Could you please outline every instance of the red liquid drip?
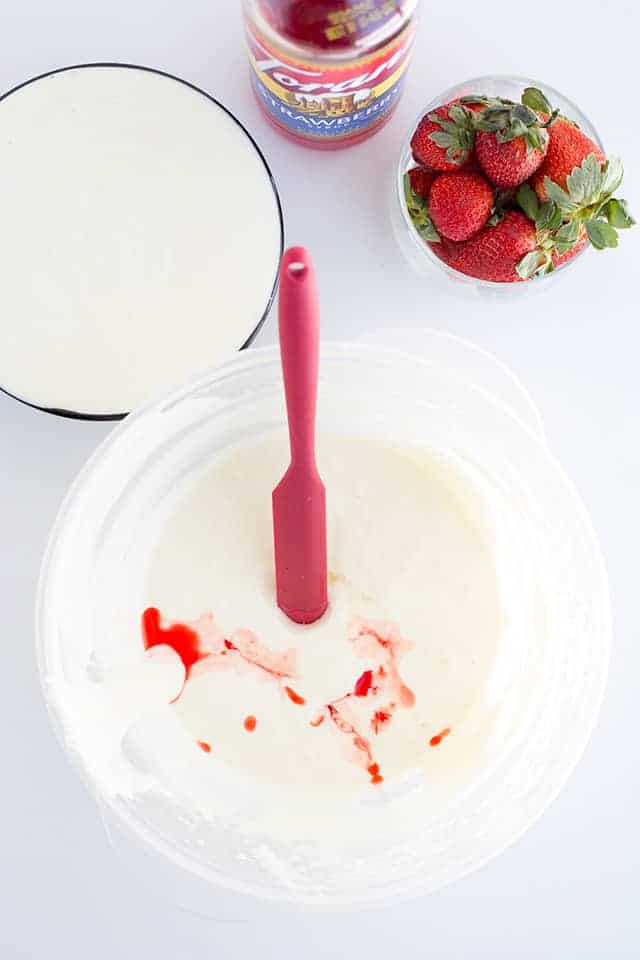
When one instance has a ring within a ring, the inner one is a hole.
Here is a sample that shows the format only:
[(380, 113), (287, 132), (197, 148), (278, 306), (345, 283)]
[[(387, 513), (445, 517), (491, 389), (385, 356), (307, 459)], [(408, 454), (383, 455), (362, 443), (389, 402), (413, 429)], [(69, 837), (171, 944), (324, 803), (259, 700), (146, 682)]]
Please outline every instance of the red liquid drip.
[(226, 651), (236, 654), (247, 663), (263, 671), (276, 680), (294, 676), (292, 665), (287, 662), (288, 655), (275, 653), (262, 646), (255, 635), (251, 631), (241, 630), (233, 634), (233, 640), (227, 638), (223, 640)]
[(371, 723), (372, 728), (375, 734), (379, 734), (382, 728), (390, 722), (392, 716), (391, 712), (384, 710), (376, 710), (372, 718)]
[(143, 641), (146, 651), (157, 645), (166, 645), (170, 647), (178, 654), (185, 668), (187, 679), (190, 669), (194, 664), (208, 655), (200, 646), (200, 640), (198, 634), (188, 626), (181, 624), (174, 624), (165, 628), (161, 626), (161, 616), (159, 610), (155, 608), (149, 608), (143, 612), (142, 621)]
[(371, 688), (373, 676), (372, 670), (368, 670), (363, 673), (356, 682), (354, 689), (354, 695), (361, 697), (365, 697)]
[(288, 686), (284, 686), (284, 691), (292, 702), (297, 705), (304, 705), (306, 702), (305, 698), (296, 693), (292, 688)]
[(439, 733), (431, 738), (429, 742), (430, 746), (433, 747), (438, 746), (442, 741), (445, 738), (452, 732), (450, 727), (445, 728)]
[[(340, 709), (337, 705), (340, 701), (336, 701), (326, 706), (329, 716), (338, 730), (351, 738), (353, 746), (368, 769), (374, 764), (370, 743), (368, 739), (361, 734), (355, 725), (343, 716)], [(350, 696), (348, 693), (343, 700)]]
[(383, 778), (380, 774), (379, 770), (380, 770), (378, 763), (373, 763), (366, 768), (371, 776), (371, 783), (376, 784), (383, 782)]
[(397, 1), (391, 5), (385, 0), (373, 0), (363, 5), (362, 0), (260, 0), (265, 17), (280, 34), (292, 40), (309, 44), (323, 50), (346, 49), (353, 47), (359, 41), (382, 26), (401, 12), (403, 3)]
[[(374, 785), (383, 781), (379, 765), (372, 754), (371, 743), (362, 731), (369, 725), (376, 735), (391, 721), (398, 707), (411, 708), (416, 697), (400, 676), (397, 662), (410, 646), (393, 623), (358, 620), (354, 624), (348, 637), (357, 656), (368, 658), (378, 665), (364, 671), (355, 682), (353, 689), (325, 706), (322, 712), (309, 722), (312, 727), (318, 727), (329, 717), (334, 728), (350, 739), (353, 760), (368, 773)], [(228, 640), (216, 625), (212, 615), (205, 615), (192, 626), (176, 622), (164, 627), (159, 609), (151, 607), (144, 611), (142, 618), (143, 643), (146, 650), (159, 645), (169, 646), (178, 654), (184, 666), (186, 683), (192, 667), (198, 663), (197, 672), (231, 668), (238, 659), (264, 673), (281, 685), (284, 679), (296, 677), (294, 650), (274, 652), (262, 645), (258, 637), (250, 630), (236, 630)], [(304, 705), (307, 701), (289, 685), (280, 687), (294, 705)], [(253, 715), (247, 715), (243, 721), (245, 730), (253, 733), (258, 722)], [(431, 746), (436, 746), (451, 732), (449, 727), (430, 739)], [(199, 740), (195, 743), (206, 753), (211, 753), (211, 744)], [(367, 709), (371, 700), (377, 700), (376, 708), (370, 714)], [(366, 717), (359, 716), (358, 711), (365, 711)]]
[[(402, 679), (398, 669), (398, 661), (411, 645), (402, 637), (394, 624), (384, 622), (359, 620), (353, 624), (349, 638), (357, 655), (378, 661), (378, 667), (363, 672), (354, 684), (353, 690), (326, 705), (325, 710), (336, 729), (349, 738), (354, 749), (354, 760), (370, 774), (372, 783), (382, 783), (379, 765), (375, 762), (371, 741), (362, 733), (364, 721), (377, 736), (386, 725), (390, 723), (398, 707), (411, 708), (415, 703), (415, 695)], [(355, 698), (365, 698), (370, 695), (370, 700), (377, 700), (380, 704), (365, 722), (361, 716), (362, 708), (357, 706)], [(311, 723), (317, 727), (322, 721), (322, 715)]]

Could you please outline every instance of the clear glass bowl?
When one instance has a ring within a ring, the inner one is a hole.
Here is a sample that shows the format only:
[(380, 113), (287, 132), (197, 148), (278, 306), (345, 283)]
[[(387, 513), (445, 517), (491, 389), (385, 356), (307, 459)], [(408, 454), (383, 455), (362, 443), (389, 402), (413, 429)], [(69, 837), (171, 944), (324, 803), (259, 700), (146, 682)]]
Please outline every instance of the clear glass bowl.
[(416, 231), (406, 208), (404, 196), (404, 174), (415, 165), (410, 145), (411, 138), (421, 118), (441, 105), (462, 97), (477, 93), (519, 101), (522, 90), (528, 86), (539, 87), (553, 106), (560, 108), (560, 113), (577, 122), (582, 130), (605, 152), (602, 142), (594, 126), (579, 108), (558, 91), (548, 85), (526, 77), (503, 75), (489, 75), (470, 79), (449, 88), (433, 99), (422, 109), (410, 127), (404, 142), (397, 170), (394, 175), (392, 202), (392, 218), (395, 234), (408, 262), (424, 277), (434, 279), (434, 268), (456, 283), (457, 291), (468, 292), (510, 301), (514, 298), (546, 290), (578, 262), (582, 262), (589, 245), (572, 259), (549, 274), (523, 282), (504, 283), (477, 279), (455, 270), (438, 258)]
[(219, 764), (206, 769), (215, 796), (229, 797), (230, 812), (211, 821), (192, 807), (186, 783), (202, 774), (197, 757), (182, 758), (177, 791), (159, 774), (132, 766), (106, 733), (121, 729), (122, 717), (93, 680), (137, 647), (145, 574), (145, 551), (187, 482), (224, 455), (230, 445), (287, 428), (278, 349), (252, 349), (128, 419), (115, 429), (81, 472), (60, 511), (43, 564), (37, 609), (38, 660), (46, 702), (65, 750), (113, 823), (149, 854), (143, 869), (151, 883), (166, 869), (171, 900), (196, 879), (204, 892), (200, 902), (219, 904), (230, 896), (333, 909), (387, 903), (429, 892), (477, 868), (520, 836), (554, 799), (580, 757), (595, 721), (605, 685), (610, 645), (610, 608), (605, 570), (586, 511), (543, 440), (463, 370), (471, 368), (465, 353), (459, 364), (451, 352), (448, 365), (376, 347), (347, 343), (324, 345), (319, 386), (319, 430), (384, 436), (409, 445), (422, 445), (465, 460), (481, 477), (499, 526), (499, 567), (509, 601), (505, 624), (512, 663), (499, 679), (502, 719), (491, 739), (489, 757), (476, 778), (442, 804), (422, 781), (378, 804), (345, 806), (345, 845), (336, 851), (321, 824), (312, 842), (291, 844), (246, 830), (244, 817), (259, 805), (275, 802), (263, 787), (237, 785)]

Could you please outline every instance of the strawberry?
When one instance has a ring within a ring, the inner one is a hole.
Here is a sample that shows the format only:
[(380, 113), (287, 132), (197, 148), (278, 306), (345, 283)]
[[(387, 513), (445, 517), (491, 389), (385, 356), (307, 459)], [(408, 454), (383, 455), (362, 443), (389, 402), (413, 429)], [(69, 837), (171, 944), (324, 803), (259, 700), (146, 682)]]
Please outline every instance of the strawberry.
[(496, 133), (479, 131), (476, 136), (476, 155), (480, 166), (487, 177), (498, 187), (504, 189), (515, 188), (528, 179), (542, 164), (548, 148), (548, 135), (544, 130), (543, 149), (527, 149), (526, 140), (522, 136), (506, 142), (498, 141)]
[(531, 176), (541, 165), (548, 149), (549, 135), (546, 128), (555, 121), (557, 113), (553, 111), (544, 94), (536, 88), (528, 87), (523, 92), (519, 103), (504, 99), (476, 96), (462, 99), (466, 105), (480, 105), (481, 113), (475, 116), (477, 159), (486, 176), (499, 188), (510, 189), (517, 187)]
[[(517, 202), (543, 235), (544, 246), (548, 253), (552, 248), (561, 255), (577, 243), (584, 228), (592, 246), (601, 249), (618, 246), (618, 230), (631, 228), (635, 222), (629, 212), (626, 201), (613, 195), (622, 182), (623, 170), (621, 161), (614, 157), (601, 161), (593, 149), (586, 157), (567, 174), (561, 174), (564, 188), (546, 174), (541, 185), (545, 199), (540, 203), (539, 194), (530, 184), (523, 184), (518, 191)], [(582, 149), (590, 149), (583, 142)], [(545, 161), (540, 172), (547, 166)], [(533, 258), (528, 265), (533, 266)]]
[(422, 118), (411, 139), (411, 149), (416, 162), (437, 171), (451, 171), (460, 170), (468, 164), (472, 156), (474, 140), (473, 112), (458, 102), (454, 101), (442, 106)]
[(408, 171), (409, 182), (413, 192), (424, 198), (428, 198), (432, 184), (438, 174), (423, 167), (414, 167)]
[(520, 211), (507, 210), (501, 220), (495, 226), (486, 226), (477, 234), (465, 242), (460, 244), (455, 254), (449, 262), (454, 269), (478, 279), (497, 282), (514, 282), (524, 279), (518, 275), (516, 267), (525, 256), (536, 251), (536, 229), (532, 221)]
[(494, 190), (480, 174), (464, 172), (444, 173), (437, 177), (431, 188), (429, 199), (429, 215), (436, 229), (440, 235), (454, 241), (462, 241), (467, 240), (483, 228), (491, 214), (494, 201)]
[(536, 233), (536, 249), (525, 256), (517, 265), (517, 273), (523, 279), (543, 275), (562, 265), (576, 256), (588, 240), (588, 229), (580, 218), (564, 217), (558, 206), (549, 200), (540, 205), (536, 194), (530, 185), (526, 183), (519, 188), (516, 197), (516, 202), (534, 225)]
[(443, 237), (439, 242), (429, 242), (429, 247), (436, 256), (445, 263), (449, 265), (453, 262), (458, 253), (459, 249), (461, 245), (448, 239)]
[(592, 153), (600, 165), (604, 164), (606, 158), (596, 143), (588, 137), (576, 126), (565, 118), (558, 118), (549, 131), (549, 143), (545, 159), (532, 178), (531, 183), (540, 200), (547, 200), (547, 193), (544, 182), (546, 177), (564, 189), (566, 185), (567, 176)]

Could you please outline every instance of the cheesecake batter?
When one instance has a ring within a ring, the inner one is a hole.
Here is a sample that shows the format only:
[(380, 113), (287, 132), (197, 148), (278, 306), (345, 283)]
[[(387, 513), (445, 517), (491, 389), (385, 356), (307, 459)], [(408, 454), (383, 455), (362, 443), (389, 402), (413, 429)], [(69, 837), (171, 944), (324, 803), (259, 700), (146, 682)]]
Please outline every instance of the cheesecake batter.
[[(151, 668), (162, 655), (173, 680), (164, 690), (167, 714), (180, 730), (182, 749), (221, 778), (237, 776), (256, 785), (274, 786), (315, 798), (384, 795), (412, 777), (431, 784), (450, 775), (457, 782), (477, 772), (492, 725), (491, 676), (501, 640), (502, 614), (494, 546), (482, 497), (469, 476), (452, 461), (425, 449), (404, 448), (374, 437), (329, 435), (319, 438), (319, 466), (327, 487), (330, 607), (323, 619), (307, 627), (291, 623), (275, 605), (270, 499), (287, 459), (285, 438), (279, 434), (239, 446), (188, 485), (152, 549), (149, 559), (139, 637), (132, 638)], [(199, 778), (197, 805), (217, 805)]]

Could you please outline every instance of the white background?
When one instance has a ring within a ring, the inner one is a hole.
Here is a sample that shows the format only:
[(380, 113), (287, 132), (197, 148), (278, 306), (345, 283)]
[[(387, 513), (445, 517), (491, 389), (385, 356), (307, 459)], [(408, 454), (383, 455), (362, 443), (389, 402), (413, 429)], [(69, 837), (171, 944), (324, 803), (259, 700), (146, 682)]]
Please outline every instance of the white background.
[[(627, 168), (626, 194), (640, 217), (640, 175), (636, 85), (640, 8), (633, 0), (583, 0), (582, 5), (543, 0), (527, 6), (496, 0), (425, 5), (416, 56), (406, 95), (394, 119), (380, 135), (357, 149), (318, 155), (282, 141), (263, 121), (249, 93), (238, 3), (229, 0), (0, 0), (0, 90), (36, 74), (69, 63), (97, 60), (133, 61), (174, 72), (214, 93), (240, 116), (263, 146), (281, 189), (289, 242), (304, 242), (314, 253), (321, 281), (324, 335), (349, 336), (375, 325), (431, 326), (465, 335), (513, 365), (538, 401), (551, 443), (590, 508), (610, 571), (615, 617), (615, 643), (608, 691), (599, 724), (579, 768), (553, 807), (517, 845), (475, 875), (423, 901), (368, 913), (319, 917), (305, 914), (223, 925), (158, 906), (118, 868), (87, 793), (68, 765), (49, 728), (37, 680), (33, 648), (33, 604), (40, 557), (57, 507), (74, 473), (109, 430), (109, 425), (58, 420), (0, 396), (0, 550), (2, 685), (0, 712), (0, 956), (3, 960), (152, 958), (317, 958), (353, 952), (357, 957), (514, 958), (637, 957), (640, 953), (638, 892), (640, 857), (638, 742), (640, 670), (640, 586), (638, 565), (640, 466), (638, 440), (640, 340), (637, 303), (640, 228), (624, 236), (621, 250), (587, 255), (548, 296), (534, 297), (516, 308), (457, 299), (443, 280), (421, 281), (405, 264), (390, 232), (387, 207), (388, 179), (404, 133), (422, 104), (455, 81), (486, 72), (522, 73), (546, 81), (579, 102), (599, 130), (608, 151), (624, 156)], [(274, 339), (273, 315), (260, 336), (263, 343)]]

